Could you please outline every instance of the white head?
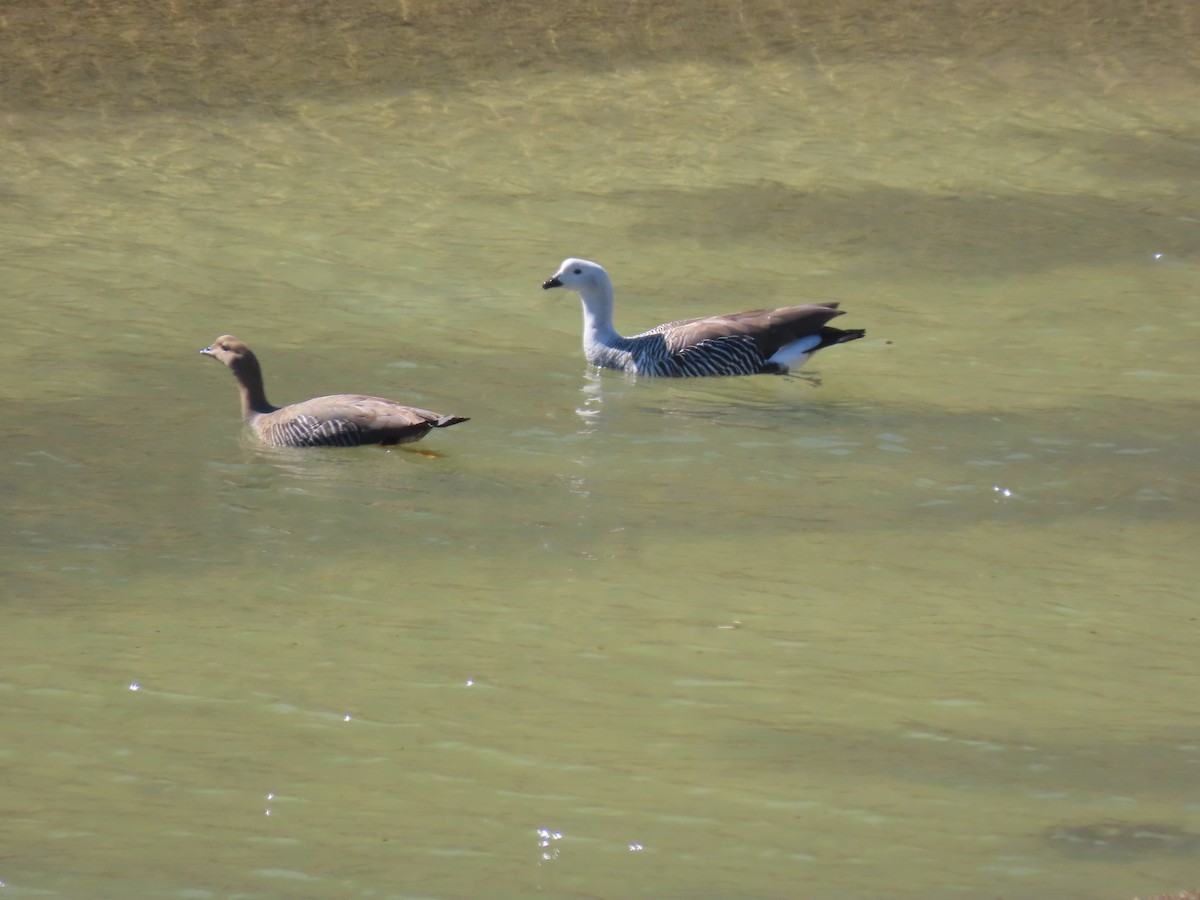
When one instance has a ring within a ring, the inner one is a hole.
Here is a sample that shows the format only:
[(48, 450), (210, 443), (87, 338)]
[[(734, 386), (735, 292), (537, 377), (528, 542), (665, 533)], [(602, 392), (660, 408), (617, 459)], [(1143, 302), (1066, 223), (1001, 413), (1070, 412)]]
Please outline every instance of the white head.
[(620, 339), (612, 326), (613, 304), (613, 291), (611, 282), (605, 270), (597, 263), (575, 258), (568, 258), (563, 262), (555, 275), (543, 283), (543, 289), (566, 287), (578, 294), (582, 302), (584, 322), (583, 339), (585, 350), (590, 361), (596, 344), (604, 345)]
[(575, 258), (565, 259), (556, 274), (543, 283), (543, 288), (566, 287), (575, 291), (585, 298), (611, 290), (611, 282), (605, 270), (597, 263)]

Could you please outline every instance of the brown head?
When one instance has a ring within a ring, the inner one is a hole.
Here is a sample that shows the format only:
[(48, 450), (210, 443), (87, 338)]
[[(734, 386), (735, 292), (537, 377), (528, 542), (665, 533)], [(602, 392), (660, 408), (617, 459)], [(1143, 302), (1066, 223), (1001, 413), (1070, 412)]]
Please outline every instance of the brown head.
[(225, 364), (233, 373), (242, 391), (243, 399), (243, 416), (248, 417), (250, 413), (268, 413), (276, 409), (266, 400), (261, 369), (256, 356), (245, 343), (230, 335), (221, 335), (209, 346), (200, 350), (202, 354), (207, 355)]
[(209, 346), (200, 350), (202, 354), (208, 355), (223, 363), (236, 372), (250, 364), (258, 363), (254, 354), (245, 343), (230, 335), (221, 335)]

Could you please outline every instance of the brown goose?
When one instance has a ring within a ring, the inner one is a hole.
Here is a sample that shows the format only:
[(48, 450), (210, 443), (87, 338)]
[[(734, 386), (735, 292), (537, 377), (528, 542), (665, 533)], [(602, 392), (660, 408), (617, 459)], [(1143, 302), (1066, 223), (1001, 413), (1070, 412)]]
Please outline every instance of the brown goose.
[(266, 398), (261, 367), (255, 355), (245, 343), (230, 335), (223, 335), (199, 352), (219, 360), (231, 369), (238, 383), (241, 396), (243, 420), (265, 444), (282, 447), (353, 446), (368, 444), (394, 445), (419, 441), (433, 428), (446, 427), (469, 420), (465, 417), (450, 416), (404, 405), (389, 399), (353, 394), (341, 394), (318, 397), (283, 407), (274, 407)]
[(619, 335), (612, 324), (614, 301), (611, 279), (600, 265), (586, 260), (566, 258), (555, 275), (543, 283), (544, 288), (566, 287), (578, 293), (583, 303), (584, 323), (583, 342), (586, 358), (592, 365), (650, 376), (682, 377), (761, 374), (787, 374), (792, 368), (800, 368), (818, 349), (863, 338), (864, 329), (843, 330), (826, 325), (830, 320), (843, 314), (836, 302), (757, 310), (668, 322), (630, 338)]

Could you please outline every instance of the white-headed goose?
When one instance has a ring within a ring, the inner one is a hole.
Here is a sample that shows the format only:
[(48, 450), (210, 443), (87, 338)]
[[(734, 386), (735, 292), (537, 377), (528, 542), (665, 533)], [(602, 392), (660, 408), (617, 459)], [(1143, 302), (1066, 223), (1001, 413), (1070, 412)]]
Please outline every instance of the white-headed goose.
[(223, 335), (200, 352), (221, 361), (232, 370), (240, 389), (243, 420), (265, 444), (282, 447), (353, 446), (368, 444), (394, 445), (418, 441), (434, 428), (446, 427), (466, 421), (465, 417), (451, 416), (412, 407), (384, 398), (353, 394), (323, 396), (282, 407), (274, 407), (266, 398), (261, 367), (255, 355), (246, 344), (230, 335)]
[(826, 347), (862, 338), (866, 332), (861, 329), (843, 330), (826, 325), (832, 319), (843, 314), (836, 302), (757, 310), (668, 322), (630, 338), (619, 335), (613, 325), (614, 294), (610, 278), (600, 264), (570, 257), (564, 261), (556, 274), (543, 283), (543, 288), (567, 287), (579, 294), (584, 309), (583, 347), (587, 359), (592, 365), (644, 375), (682, 377), (768, 374), (785, 374), (802, 366), (814, 352)]

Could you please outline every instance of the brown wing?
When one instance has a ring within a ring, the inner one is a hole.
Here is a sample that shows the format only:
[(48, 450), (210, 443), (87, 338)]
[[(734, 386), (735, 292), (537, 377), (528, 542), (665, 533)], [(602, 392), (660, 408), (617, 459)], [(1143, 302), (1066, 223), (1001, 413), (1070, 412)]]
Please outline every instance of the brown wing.
[(403, 443), (419, 440), (432, 428), (455, 424), (465, 419), (405, 405), (389, 399), (364, 395), (341, 394), (318, 397), (283, 408), (273, 415), (279, 417), (282, 428), (284, 419), (295, 424), (287, 427), (292, 431), (298, 431), (301, 423), (316, 435), (330, 438), (329, 443)]
[(419, 408), (409, 406), (384, 398), (358, 395), (346, 398), (349, 402), (348, 407), (354, 410), (356, 417), (364, 426), (376, 429), (390, 429), (417, 426), (432, 426), (443, 418), (442, 414)]
[(828, 321), (844, 313), (834, 303), (757, 310), (681, 320), (661, 325), (646, 334), (660, 333), (671, 352), (678, 353), (703, 341), (736, 335), (745, 335), (752, 338), (763, 357), (768, 358), (781, 347), (797, 339), (819, 333)]

